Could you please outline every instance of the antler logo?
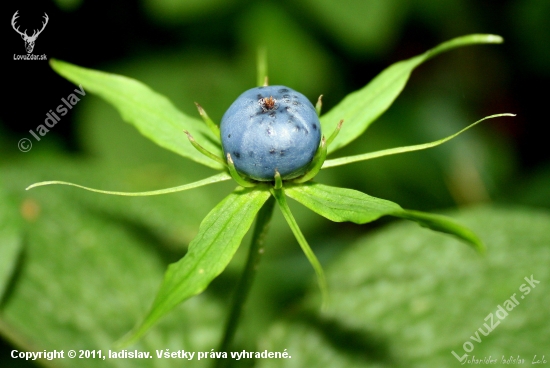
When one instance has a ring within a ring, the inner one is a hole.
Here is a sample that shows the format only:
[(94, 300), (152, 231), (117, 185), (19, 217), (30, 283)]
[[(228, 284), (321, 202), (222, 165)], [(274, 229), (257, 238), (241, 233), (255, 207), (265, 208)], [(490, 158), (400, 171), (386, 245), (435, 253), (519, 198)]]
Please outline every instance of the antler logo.
[(13, 28), (17, 33), (21, 35), (25, 43), (25, 48), (28, 54), (32, 53), (36, 40), (40, 33), (43, 31), (47, 24), (49, 19), (46, 13), (45, 13), (44, 17), (46, 22), (43, 22), (42, 29), (38, 30), (34, 30), (33, 34), (31, 36), (27, 35), (26, 30), (23, 32), (19, 31), (18, 26), (16, 29), (16, 20), (18, 16), (18, 11), (13, 15), (11, 23)]

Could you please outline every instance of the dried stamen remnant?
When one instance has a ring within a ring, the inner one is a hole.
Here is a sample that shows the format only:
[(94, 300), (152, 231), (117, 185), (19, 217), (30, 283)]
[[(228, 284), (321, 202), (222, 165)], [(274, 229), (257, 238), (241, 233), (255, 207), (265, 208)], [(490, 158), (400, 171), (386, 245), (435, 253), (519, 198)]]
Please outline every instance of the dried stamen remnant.
[(271, 96), (268, 98), (261, 98), (259, 101), (260, 106), (261, 106), (264, 112), (271, 110), (274, 110), (276, 107), (276, 99), (275, 99)]

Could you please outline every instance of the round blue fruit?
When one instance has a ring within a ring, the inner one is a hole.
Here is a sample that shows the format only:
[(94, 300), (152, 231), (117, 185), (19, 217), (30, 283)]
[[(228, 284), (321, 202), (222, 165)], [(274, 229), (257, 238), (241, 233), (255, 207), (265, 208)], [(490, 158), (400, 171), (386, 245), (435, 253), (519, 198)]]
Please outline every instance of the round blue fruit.
[(253, 179), (261, 181), (270, 181), (274, 179), (275, 171), (278, 171), (283, 179), (291, 179), (303, 175), (319, 147), (321, 136), (321, 126), (315, 108), (307, 98), (302, 94), (284, 86), (265, 86), (251, 89), (240, 95), (227, 110), (222, 118), (220, 127), (223, 151), (225, 155), (230, 154), (237, 171)]

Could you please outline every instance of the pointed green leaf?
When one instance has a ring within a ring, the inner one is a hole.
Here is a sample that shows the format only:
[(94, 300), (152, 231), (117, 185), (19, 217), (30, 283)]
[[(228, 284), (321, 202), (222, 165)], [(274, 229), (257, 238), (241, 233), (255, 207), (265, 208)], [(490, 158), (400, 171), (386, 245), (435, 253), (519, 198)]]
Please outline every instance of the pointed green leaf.
[(124, 120), (132, 124), (144, 135), (162, 147), (214, 169), (222, 169), (223, 166), (202, 155), (189, 143), (183, 131), (187, 130), (208, 150), (222, 157), (221, 148), (217, 143), (219, 140), (202, 121), (189, 117), (178, 110), (167, 98), (140, 82), (127, 77), (80, 67), (53, 58), (50, 62), (52, 68), (59, 74), (76, 84), (81, 86), (84, 92), (97, 94), (116, 108)]
[(322, 168), (328, 168), (371, 159), (397, 154), (422, 150), (434, 147), (442, 144), (452, 139), (485, 120), (498, 117), (509, 116), (516, 116), (515, 114), (505, 113), (497, 114), (485, 117), (475, 122), (454, 134), (439, 140), (427, 143), (415, 145), (399, 147), (362, 154), (334, 159), (325, 161)]
[(325, 276), (321, 265), (300, 229), (286, 202), (285, 191), (282, 189), (272, 189), (272, 193), (276, 199), (285, 219), (290, 227), (295, 237), (314, 270), (317, 276), (318, 283), (322, 297), (322, 304), (325, 308), (328, 304), (328, 290)]
[(133, 343), (140, 337), (160, 318), (166, 314), (183, 301), (203, 291), (215, 277), (219, 275), (230, 262), (242, 239), (250, 227), (257, 213), (270, 195), (269, 190), (262, 190), (257, 188), (251, 190), (239, 188), (228, 196), (213, 209), (202, 222), (198, 234), (189, 245), (189, 249), (186, 255), (176, 263), (171, 264), (166, 272), (161, 286), (150, 310), (143, 322), (132, 331), (119, 344), (124, 345)]
[(387, 110), (403, 89), (407, 82), (412, 71), (418, 66), (432, 57), (457, 47), (476, 44), (495, 43), (500, 43), (504, 41), (500, 36), (487, 34), (474, 34), (453, 39), (410, 59), (398, 62), (385, 69), (368, 84), (361, 89), (350, 94), (320, 119), (323, 131), (332, 131), (336, 123), (343, 118), (345, 123), (343, 130), (329, 147), (329, 153), (333, 152), (351, 142), (364, 132), (372, 122)]
[(362, 224), (371, 222), (385, 215), (390, 215), (403, 218), (417, 222), (422, 226), (437, 231), (453, 235), (473, 245), (478, 251), (483, 252), (484, 247), (480, 240), (472, 231), (444, 216), (426, 213), (418, 211), (405, 210), (395, 203), (390, 201), (370, 196), (355, 190), (333, 187), (315, 183), (309, 183), (299, 186), (289, 186), (285, 191), (287, 195), (319, 214), (335, 222), (343, 222), (347, 221)]

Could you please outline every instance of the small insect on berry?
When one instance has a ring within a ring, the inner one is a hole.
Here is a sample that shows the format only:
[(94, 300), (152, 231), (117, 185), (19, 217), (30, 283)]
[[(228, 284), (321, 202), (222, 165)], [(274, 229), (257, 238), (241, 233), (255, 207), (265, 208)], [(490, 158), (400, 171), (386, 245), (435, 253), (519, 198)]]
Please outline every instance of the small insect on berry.
[(230, 155), (238, 172), (246, 177), (261, 181), (273, 181), (276, 170), (280, 175), (282, 179), (292, 179), (303, 175), (318, 150), (321, 138), (321, 126), (315, 108), (307, 98), (302, 94), (284, 86), (264, 86), (250, 89), (239, 96), (228, 109), (222, 118), (220, 126), (223, 150), (225, 156)]

